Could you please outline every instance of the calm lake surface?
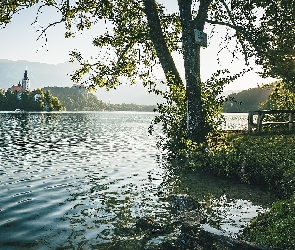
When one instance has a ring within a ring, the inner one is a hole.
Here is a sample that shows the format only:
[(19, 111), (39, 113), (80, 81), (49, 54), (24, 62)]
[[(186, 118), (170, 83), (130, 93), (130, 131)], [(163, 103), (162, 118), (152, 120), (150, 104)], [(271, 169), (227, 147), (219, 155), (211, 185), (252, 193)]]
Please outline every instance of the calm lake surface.
[[(161, 161), (160, 153), (156, 147), (156, 137), (148, 135), (147, 131), (154, 114), (129, 112), (25, 113), (0, 112), (0, 249), (145, 249), (162, 241), (169, 237), (175, 237), (176, 233), (149, 238), (133, 226), (138, 219), (145, 216), (163, 224), (173, 221), (168, 197), (173, 194), (189, 194), (203, 203), (207, 218), (201, 226), (207, 230), (222, 234), (235, 236), (244, 225), (259, 212), (267, 208), (272, 200), (270, 194), (241, 184), (218, 179), (201, 173), (191, 176), (172, 176)], [(155, 134), (161, 134), (160, 129), (156, 128)]]

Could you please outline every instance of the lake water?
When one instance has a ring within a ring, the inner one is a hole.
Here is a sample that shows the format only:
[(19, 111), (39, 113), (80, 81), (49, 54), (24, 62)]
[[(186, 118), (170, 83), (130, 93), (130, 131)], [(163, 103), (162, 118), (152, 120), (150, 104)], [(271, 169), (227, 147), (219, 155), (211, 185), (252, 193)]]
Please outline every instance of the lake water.
[[(242, 130), (247, 131), (248, 129), (248, 113), (223, 113), (225, 120), (221, 127), (221, 129), (226, 130)], [(256, 122), (257, 118), (258, 117), (254, 116), (254, 122)]]
[[(201, 226), (207, 230), (228, 235), (235, 235), (250, 219), (269, 205), (271, 198), (268, 193), (253, 189), (241, 184), (230, 182), (201, 174), (188, 177), (171, 175), (161, 162), (160, 153), (156, 147), (156, 136), (149, 136), (147, 130), (154, 115), (153, 113), (118, 112), (12, 113), (0, 111), (0, 249), (143, 249), (147, 246), (161, 242), (172, 235), (148, 238), (145, 233), (136, 229), (134, 225), (138, 218), (146, 216), (160, 223), (167, 223), (172, 220), (170, 206), (167, 197), (172, 194), (188, 193), (210, 208), (208, 219)], [(156, 129), (155, 134), (161, 134), (160, 129)]]

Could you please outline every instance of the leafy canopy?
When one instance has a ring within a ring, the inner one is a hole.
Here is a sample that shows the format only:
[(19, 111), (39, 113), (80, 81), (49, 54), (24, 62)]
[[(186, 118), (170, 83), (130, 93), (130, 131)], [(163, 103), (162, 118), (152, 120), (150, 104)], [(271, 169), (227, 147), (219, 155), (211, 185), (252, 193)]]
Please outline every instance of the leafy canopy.
[[(84, 74), (89, 74), (89, 80), (93, 85), (111, 88), (116, 86), (121, 82), (118, 78), (122, 76), (130, 78), (132, 82), (141, 79), (147, 85), (153, 83), (152, 70), (159, 62), (154, 46), (150, 38), (150, 30), (145, 13), (144, 1), (132, 0), (104, 0), (100, 1), (88, 0), (71, 1), (67, 0), (8, 0), (0, 2), (0, 21), (3, 26), (11, 21), (12, 16), (23, 9), (38, 4), (40, 9), (37, 15), (41, 15), (41, 11), (46, 7), (56, 8), (60, 15), (60, 19), (53, 24), (63, 23), (67, 30), (64, 36), (69, 37), (82, 30), (89, 29), (95, 25), (103, 25), (107, 27), (104, 32), (93, 39), (92, 44), (100, 49), (97, 56), (90, 59), (83, 59), (82, 54), (76, 50), (71, 53), (72, 58), (79, 61), (83, 66), (73, 76), (73, 80), (80, 81)], [(241, 1), (237, 0), (227, 1), (202, 0), (198, 1), (186, 0), (178, 0), (192, 6), (193, 22), (197, 25), (202, 12), (206, 12), (205, 27), (221, 25), (228, 28), (224, 41), (222, 49), (226, 47), (228, 42), (237, 41), (237, 47), (232, 51), (233, 56), (237, 56), (238, 50), (243, 52), (247, 61), (252, 55), (256, 57), (256, 62), (264, 67), (264, 76), (270, 75), (290, 81), (294, 81), (294, 21), (294, 0), (278, 0), (274, 1), (264, 0)], [(181, 38), (181, 25), (179, 13), (167, 13), (164, 5), (156, 2), (159, 17), (164, 38), (170, 52), (177, 52), (182, 53)], [(202, 5), (209, 5), (208, 9), (202, 9)], [(40, 32), (45, 32), (52, 24)]]
[[(52, 26), (62, 22), (66, 28), (65, 37), (70, 37), (83, 30), (105, 25), (104, 31), (93, 38), (92, 45), (98, 48), (98, 53), (90, 58), (84, 58), (81, 52), (75, 50), (71, 52), (71, 59), (79, 62), (81, 66), (72, 76), (72, 80), (87, 83), (90, 88), (103, 87), (107, 89), (114, 88), (127, 79), (132, 83), (140, 81), (151, 91), (166, 96), (167, 103), (159, 106), (159, 110), (162, 115), (161, 121), (166, 123), (167, 131), (179, 131), (174, 135), (179, 142), (190, 128), (186, 125), (186, 116), (196, 130), (199, 126), (198, 134), (205, 130), (203, 136), (214, 127), (214, 118), (218, 117), (224, 99), (215, 99), (221, 92), (224, 85), (233, 80), (243, 73), (232, 76), (225, 75), (221, 76), (219, 72), (206, 82), (200, 81), (200, 55), (194, 41), (193, 29), (209, 31), (209, 38), (217, 30), (216, 26), (223, 26), (226, 31), (220, 46), (220, 50), (231, 48), (233, 58), (238, 57), (242, 53), (247, 64), (253, 57), (263, 68), (263, 75), (277, 77), (286, 82), (286, 86), (294, 86), (294, 0), (251, 0), (247, 1), (233, 0), (178, 0), (179, 12), (174, 13), (166, 11), (165, 5), (153, 0), (103, 0), (99, 1), (91, 0), (36, 0), (32, 1), (9, 1), (2, 3), (1, 20), (3, 24), (10, 22), (12, 16), (23, 8), (38, 4), (39, 8), (36, 21), (46, 7), (55, 8), (59, 14), (60, 19), (53, 23), (49, 23), (44, 29), (40, 30), (40, 38)], [(155, 82), (157, 68), (163, 69), (166, 79), (167, 91), (159, 90)], [(181, 78), (179, 69), (173, 60), (172, 53), (179, 53), (184, 56), (185, 80)], [(192, 129), (192, 134), (196, 131)]]

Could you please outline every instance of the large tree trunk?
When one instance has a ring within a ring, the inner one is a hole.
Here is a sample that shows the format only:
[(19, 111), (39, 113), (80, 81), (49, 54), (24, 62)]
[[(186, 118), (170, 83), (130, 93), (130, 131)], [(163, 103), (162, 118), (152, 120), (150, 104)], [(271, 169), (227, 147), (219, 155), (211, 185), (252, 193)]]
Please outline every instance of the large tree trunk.
[[(201, 92), (200, 63), (200, 46), (195, 43), (194, 28), (196, 28), (202, 31), (204, 26), (207, 15), (207, 8), (212, 0), (201, 0), (200, 8), (196, 20), (192, 20), (191, 8), (192, 0), (178, 0), (179, 4), (180, 14), (182, 26), (182, 38), (184, 62), (185, 71), (187, 103), (187, 138), (200, 143), (204, 142), (208, 132), (206, 127), (205, 116), (202, 103)], [(173, 74), (175, 83), (182, 83), (182, 81), (169, 50), (165, 42), (158, 14), (156, 7), (155, 0), (143, 0), (146, 14), (150, 30), (150, 37), (155, 47), (159, 59), (163, 69), (168, 79)]]
[(184, 62), (186, 84), (187, 106), (187, 123), (188, 139), (201, 143), (205, 141), (207, 133), (208, 133), (205, 118), (205, 114), (203, 107), (201, 93), (200, 57), (200, 45), (196, 44), (195, 40), (194, 31), (195, 28), (203, 32), (205, 22), (207, 15), (207, 9), (211, 1), (212, 0), (201, 0), (198, 14), (195, 20), (193, 20), (191, 8), (192, 0), (178, 0), (182, 29), (182, 42)]

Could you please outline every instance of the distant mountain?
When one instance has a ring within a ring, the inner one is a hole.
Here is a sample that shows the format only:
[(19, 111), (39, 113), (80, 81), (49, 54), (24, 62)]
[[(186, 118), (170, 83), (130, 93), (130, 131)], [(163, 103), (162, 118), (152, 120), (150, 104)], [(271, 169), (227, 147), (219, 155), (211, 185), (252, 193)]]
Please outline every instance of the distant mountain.
[[(38, 88), (58, 86), (59, 87), (71, 87), (73, 84), (70, 79), (70, 75), (78, 66), (72, 63), (67, 62), (55, 65), (43, 63), (24, 61), (13, 61), (4, 59), (0, 59), (0, 89), (4, 89), (6, 90), (13, 85), (17, 85), (22, 80), (25, 69), (27, 69), (30, 80), (31, 90)], [(143, 86), (139, 85), (130, 86), (126, 84), (122, 84), (115, 90), (111, 90), (107, 92), (103, 89), (99, 89), (95, 94), (98, 98), (104, 102), (117, 104), (124, 103), (134, 103), (144, 105), (154, 105), (158, 102), (164, 101), (161, 97), (147, 93)]]
[(223, 108), (223, 112), (244, 112), (253, 111), (259, 109), (259, 105), (263, 102), (267, 100), (271, 92), (271, 88), (266, 88), (256, 87), (258, 88), (253, 88), (246, 90), (241, 91), (237, 93), (233, 93), (227, 96), (234, 98), (235, 101), (231, 101), (231, 100), (225, 103), (224, 104)]
[(70, 77), (66, 74), (70, 74), (75, 70), (75, 65), (68, 62), (56, 65), (50, 64), (41, 63), (25, 61), (15, 61), (0, 59), (0, 88), (7, 89), (13, 85), (16, 85), (22, 80), (25, 69), (28, 69), (28, 74), (30, 79), (31, 89), (41, 88), (45, 86), (71, 86), (72, 84)]

